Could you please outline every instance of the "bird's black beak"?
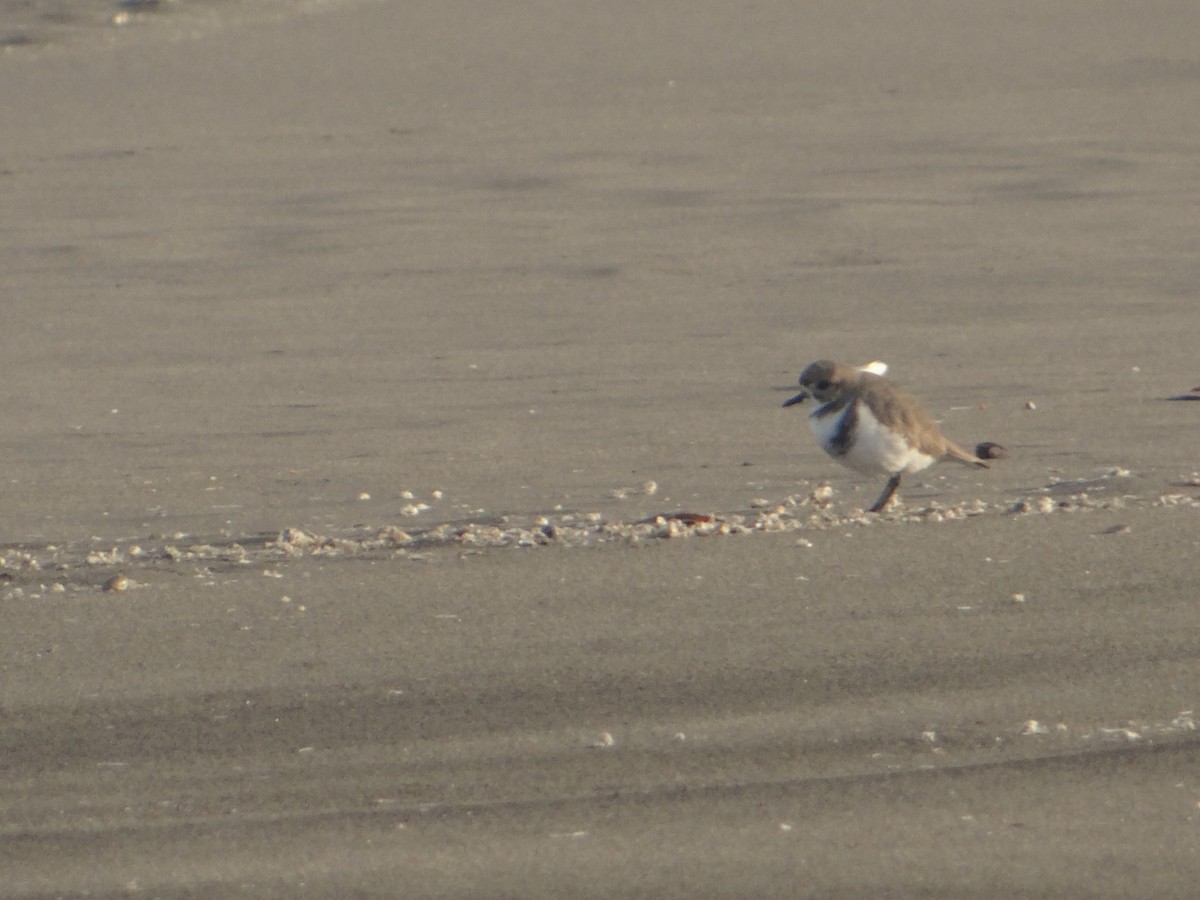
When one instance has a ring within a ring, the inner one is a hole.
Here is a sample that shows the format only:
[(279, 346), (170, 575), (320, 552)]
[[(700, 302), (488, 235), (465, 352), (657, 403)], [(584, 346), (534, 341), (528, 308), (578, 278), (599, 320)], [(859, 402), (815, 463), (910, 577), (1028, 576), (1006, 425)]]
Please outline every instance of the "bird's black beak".
[(805, 390), (803, 390), (798, 394), (787, 401), (782, 405), (786, 408), (800, 403), (807, 399), (811, 395)]

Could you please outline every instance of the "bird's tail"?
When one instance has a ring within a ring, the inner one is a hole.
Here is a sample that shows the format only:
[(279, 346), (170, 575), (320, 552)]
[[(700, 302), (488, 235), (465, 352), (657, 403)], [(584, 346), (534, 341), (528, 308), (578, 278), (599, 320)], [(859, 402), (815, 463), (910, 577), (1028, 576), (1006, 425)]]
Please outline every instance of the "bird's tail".
[(1004, 459), (1009, 457), (1009, 452), (1002, 446), (994, 442), (982, 442), (976, 445), (973, 455), (947, 439), (945, 455), (949, 458), (975, 468), (989, 468), (982, 460)]
[(970, 453), (947, 439), (945, 443), (944, 457), (974, 468), (988, 468), (987, 464), (981, 461), (981, 457)]

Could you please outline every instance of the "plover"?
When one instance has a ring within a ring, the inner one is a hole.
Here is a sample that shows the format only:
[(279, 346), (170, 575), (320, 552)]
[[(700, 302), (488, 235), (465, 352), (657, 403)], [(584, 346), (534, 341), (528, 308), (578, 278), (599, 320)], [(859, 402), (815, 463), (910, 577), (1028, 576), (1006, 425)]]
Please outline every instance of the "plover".
[(823, 449), (832, 457), (850, 468), (868, 474), (887, 474), (889, 478), (883, 492), (869, 511), (880, 512), (892, 501), (904, 473), (915, 473), (942, 459), (953, 460), (975, 468), (988, 468), (981, 458), (1003, 458), (1008, 453), (996, 443), (981, 443), (974, 456), (944, 436), (936, 424), (913, 397), (883, 377), (887, 365), (875, 362), (857, 368), (841, 365), (828, 360), (819, 360), (806, 367), (800, 377), (801, 392), (783, 404), (786, 408), (812, 397), (821, 404), (809, 416), (810, 427)]

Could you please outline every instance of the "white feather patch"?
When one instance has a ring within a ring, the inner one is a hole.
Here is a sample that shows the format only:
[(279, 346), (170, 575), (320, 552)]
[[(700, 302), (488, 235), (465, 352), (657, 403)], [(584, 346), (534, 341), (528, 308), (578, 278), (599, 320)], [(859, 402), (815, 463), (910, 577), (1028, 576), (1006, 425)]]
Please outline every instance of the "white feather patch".
[(864, 403), (857, 403), (857, 423), (849, 437), (849, 446), (846, 453), (837, 456), (830, 450), (839, 431), (841, 419), (851, 411), (849, 406), (839, 414), (818, 417), (815, 412), (809, 418), (810, 426), (817, 440), (828, 453), (844, 465), (865, 474), (894, 474), (898, 472), (911, 473), (923, 470), (935, 462), (935, 458), (912, 447), (904, 435), (882, 425)]

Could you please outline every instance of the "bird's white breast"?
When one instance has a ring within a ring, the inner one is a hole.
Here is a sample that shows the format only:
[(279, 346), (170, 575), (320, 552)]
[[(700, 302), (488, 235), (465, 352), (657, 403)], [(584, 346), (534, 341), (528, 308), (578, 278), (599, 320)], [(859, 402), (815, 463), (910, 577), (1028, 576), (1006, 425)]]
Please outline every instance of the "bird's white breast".
[[(809, 420), (813, 433), (826, 452), (848, 467), (867, 474), (913, 473), (924, 469), (934, 462), (935, 458), (914, 448), (903, 433), (885, 426), (878, 421), (865, 403), (855, 401), (840, 412), (819, 416), (820, 408), (811, 414)], [(856, 409), (856, 421), (845, 443), (846, 451), (839, 455), (836, 441), (843, 418)]]

